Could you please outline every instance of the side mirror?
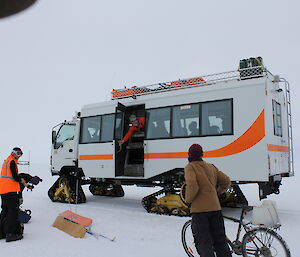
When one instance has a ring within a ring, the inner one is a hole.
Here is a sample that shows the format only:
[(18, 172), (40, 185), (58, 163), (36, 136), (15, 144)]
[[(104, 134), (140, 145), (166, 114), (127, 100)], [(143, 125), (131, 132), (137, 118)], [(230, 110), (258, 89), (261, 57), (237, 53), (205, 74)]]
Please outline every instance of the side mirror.
[(56, 131), (52, 131), (52, 144), (55, 142), (56, 138), (57, 134), (56, 136)]

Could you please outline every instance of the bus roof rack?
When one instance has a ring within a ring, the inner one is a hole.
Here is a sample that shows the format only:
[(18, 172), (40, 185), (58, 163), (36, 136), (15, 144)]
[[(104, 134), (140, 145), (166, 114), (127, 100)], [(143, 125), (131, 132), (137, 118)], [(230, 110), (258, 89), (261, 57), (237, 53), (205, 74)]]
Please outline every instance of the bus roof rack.
[(111, 95), (112, 100), (132, 97), (134, 98), (137, 96), (163, 92), (182, 89), (194, 87), (205, 86), (217, 83), (218, 82), (234, 80), (243, 80), (261, 77), (265, 77), (269, 74), (273, 76), (265, 67), (261, 66), (246, 68), (228, 72), (218, 73), (185, 79), (180, 79), (176, 81), (160, 83), (144, 86), (138, 87), (134, 86), (130, 88), (112, 90)]

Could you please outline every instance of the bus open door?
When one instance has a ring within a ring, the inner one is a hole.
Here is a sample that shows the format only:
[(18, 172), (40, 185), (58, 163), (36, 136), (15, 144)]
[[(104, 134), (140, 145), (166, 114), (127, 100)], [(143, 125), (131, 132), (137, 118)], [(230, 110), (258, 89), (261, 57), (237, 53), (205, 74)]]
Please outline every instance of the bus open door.
[(138, 118), (145, 118), (145, 105), (128, 106), (118, 103), (116, 108), (115, 123), (115, 135), (114, 139), (115, 143), (115, 172), (116, 176), (137, 177), (144, 177), (144, 139), (145, 137), (144, 128), (142, 128), (138, 131), (135, 131), (129, 140), (120, 146), (118, 142), (120, 140), (124, 137), (127, 132), (132, 124), (130, 124), (129, 119), (130, 115), (134, 115)]

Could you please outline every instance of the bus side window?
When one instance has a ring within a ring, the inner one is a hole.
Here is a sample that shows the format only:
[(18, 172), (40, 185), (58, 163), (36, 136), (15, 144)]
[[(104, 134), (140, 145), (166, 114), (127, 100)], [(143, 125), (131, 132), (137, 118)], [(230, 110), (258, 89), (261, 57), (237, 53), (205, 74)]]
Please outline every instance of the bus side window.
[(172, 124), (172, 136), (174, 137), (178, 137), (195, 136), (199, 135), (199, 131), (198, 127), (199, 123), (199, 104), (189, 104), (185, 105), (177, 106), (173, 107)]
[(80, 142), (83, 143), (92, 143), (99, 142), (100, 140), (100, 130), (101, 120), (101, 116), (98, 116), (94, 117), (82, 118), (81, 134), (81, 138)]
[(167, 108), (162, 108), (147, 110), (147, 120), (146, 125), (147, 123), (146, 134), (148, 139), (162, 138), (166, 138), (170, 137), (170, 108), (166, 107)]
[(54, 149), (58, 149), (63, 143), (64, 141), (71, 140), (74, 138), (75, 130), (75, 125), (63, 125), (59, 130), (55, 141), (54, 148)]
[(281, 105), (277, 102), (274, 100), (272, 101), (273, 117), (274, 131), (274, 135), (282, 137), (282, 124), (281, 109)]
[(203, 103), (202, 106), (201, 124), (202, 124), (201, 134), (204, 135), (232, 134), (233, 133), (232, 122), (232, 100), (221, 100), (223, 101), (218, 101)]
[(108, 115), (103, 115), (102, 118), (101, 134), (101, 138), (100, 138), (102, 142), (111, 141), (113, 140), (114, 132), (114, 126), (115, 114), (112, 114)]
[(113, 139), (120, 140), (121, 140), (123, 136), (123, 122), (124, 116), (123, 118), (123, 113), (119, 112), (117, 114), (116, 112), (115, 127), (115, 138)]

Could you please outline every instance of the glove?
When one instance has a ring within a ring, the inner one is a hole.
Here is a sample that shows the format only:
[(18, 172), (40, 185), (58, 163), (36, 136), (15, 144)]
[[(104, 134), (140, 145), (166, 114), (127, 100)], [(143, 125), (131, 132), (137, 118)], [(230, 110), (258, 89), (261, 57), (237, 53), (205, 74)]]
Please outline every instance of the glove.
[(40, 177), (36, 176), (35, 176), (31, 178), (29, 182), (30, 183), (34, 185), (36, 185), (40, 182), (42, 182), (42, 179)]

